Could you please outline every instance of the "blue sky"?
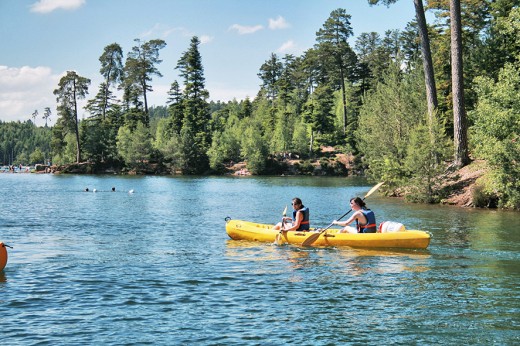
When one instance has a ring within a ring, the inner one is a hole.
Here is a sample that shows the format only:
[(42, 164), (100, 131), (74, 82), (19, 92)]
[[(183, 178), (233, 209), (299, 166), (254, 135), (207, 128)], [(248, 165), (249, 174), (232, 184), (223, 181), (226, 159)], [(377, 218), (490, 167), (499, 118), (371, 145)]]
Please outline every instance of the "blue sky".
[[(92, 80), (88, 99), (94, 96), (101, 81), (99, 59), (105, 46), (115, 42), (122, 46), (125, 56), (138, 38), (142, 40), (163, 39), (168, 45), (159, 52), (163, 61), (158, 67), (164, 77), (155, 77), (152, 84), (154, 91), (150, 94), (149, 105), (164, 105), (170, 85), (178, 76), (175, 66), (182, 53), (188, 49), (191, 37), (197, 35), (203, 44), (199, 47), (205, 71), (206, 87), (210, 93), (210, 99), (223, 101), (255, 97), (260, 84), (257, 74), (260, 67), (273, 52), (282, 57), (286, 54), (300, 55), (315, 44), (315, 35), (334, 9), (343, 8), (352, 16), (351, 22), (354, 32), (351, 45), (362, 32), (377, 32), (381, 34), (390, 29), (402, 29), (415, 18), (412, 1), (400, 1), (388, 8), (384, 6), (369, 6), (367, 0), (0, 0), (0, 104), (0, 121), (28, 120), (36, 109), (40, 113), (35, 123), (41, 127), (45, 121), (41, 119), (45, 106), (52, 109), (51, 124), (56, 120), (56, 103), (53, 91), (67, 70), (74, 70), (82, 76)], [(80, 109), (80, 117), (84, 116), (84, 111)]]

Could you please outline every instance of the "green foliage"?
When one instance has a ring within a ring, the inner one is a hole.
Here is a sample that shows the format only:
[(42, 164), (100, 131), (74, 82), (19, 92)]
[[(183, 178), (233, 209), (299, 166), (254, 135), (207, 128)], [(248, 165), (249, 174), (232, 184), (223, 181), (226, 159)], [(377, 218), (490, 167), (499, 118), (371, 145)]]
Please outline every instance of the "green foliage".
[(377, 84), (377, 87), (364, 98), (364, 103), (360, 110), (359, 127), (356, 133), (359, 147), (365, 158), (365, 163), (369, 168), (367, 172), (375, 181), (385, 181), (388, 187), (394, 188), (402, 185), (409, 174), (405, 168), (404, 163), (407, 153), (408, 146), (412, 133), (419, 123), (423, 123), (426, 112), (426, 105), (424, 91), (424, 83), (419, 69), (410, 74), (403, 74), (398, 64), (393, 64), (383, 77), (383, 81)]
[(103, 53), (99, 59), (101, 66), (100, 73), (105, 79), (105, 84), (108, 88), (112, 85), (116, 85), (122, 80), (123, 76), (123, 52), (121, 46), (117, 43), (112, 43), (104, 48)]
[(31, 165), (38, 164), (44, 164), (45, 162), (45, 158), (44, 153), (39, 149), (41, 148), (37, 148), (30, 154), (29, 159), (29, 164), (33, 164)]
[[(39, 110), (33, 112), (33, 122), (0, 124), (0, 159), (3, 164), (25, 161), (46, 161), (53, 155), (54, 163), (71, 163), (83, 156), (95, 162), (124, 160), (129, 168), (138, 168), (159, 155), (172, 173), (195, 174), (224, 171), (231, 162), (246, 160), (248, 169), (254, 174), (275, 174), (286, 167), (275, 158), (282, 152), (289, 152), (305, 159), (320, 151), (320, 146), (330, 145), (354, 156), (355, 172), (366, 173), (372, 180), (384, 180), (391, 189), (411, 192), (412, 200), (432, 202), (439, 198), (438, 186), (442, 163), (453, 146), (445, 140), (444, 128), (453, 137), (450, 52), (449, 5), (448, 0), (434, 0), (426, 2), (430, 9), (436, 9), (437, 22), (428, 29), (439, 97), (438, 118), (426, 117), (427, 107), (417, 23), (410, 22), (404, 32), (388, 31), (384, 34), (360, 33), (356, 40), (354, 53), (349, 43), (353, 34), (349, 15), (345, 9), (334, 10), (316, 33), (316, 44), (299, 56), (270, 54), (259, 68), (261, 87), (254, 99), (208, 102), (209, 94), (205, 87), (204, 67), (197, 37), (193, 37), (187, 50), (180, 56), (177, 65), (181, 83), (173, 80), (166, 105), (148, 109), (147, 98), (153, 76), (159, 76), (159, 51), (167, 45), (163, 40), (140, 41), (130, 50), (123, 69), (121, 47), (115, 42), (105, 48), (100, 60), (103, 79), (94, 98), (87, 103), (88, 118), (79, 122), (76, 98), (85, 97), (89, 80), (69, 71), (55, 92), (58, 98), (57, 123), (52, 129), (34, 127)], [(466, 110), (469, 109), (471, 147), (474, 158), (488, 160), (491, 171), (474, 191), (475, 204), (485, 206), (497, 205), (514, 208), (519, 206), (519, 109), (520, 11), (516, 0), (467, 0), (462, 3), (463, 48)], [(302, 174), (346, 174), (344, 166), (335, 160), (321, 159), (319, 170), (308, 159), (296, 167)], [(399, 0), (367, 0), (371, 4), (391, 5)], [(122, 99), (118, 100), (113, 90), (116, 86), (123, 92)], [(43, 118), (47, 121), (52, 113), (47, 106)]]
[(346, 134), (346, 129), (348, 122), (346, 104), (346, 93), (345, 80), (352, 80), (356, 79), (358, 61), (356, 55), (350, 46), (348, 41), (349, 37), (353, 35), (353, 30), (350, 22), (351, 16), (347, 14), (345, 9), (340, 9), (333, 10), (321, 29), (316, 33), (316, 43), (315, 48), (324, 72), (328, 78), (319, 84), (327, 84), (335, 86), (341, 91), (343, 104), (343, 134)]
[(315, 168), (310, 160), (304, 160), (302, 163), (297, 166), (297, 168), (300, 172), (301, 174), (308, 175), (312, 175), (314, 172)]
[(295, 121), (291, 147), (292, 147), (295, 152), (301, 155), (306, 156), (309, 152), (309, 143), (310, 139), (308, 135), (308, 126), (304, 122), (300, 121)]
[(326, 84), (318, 86), (312, 95), (311, 94), (304, 107), (303, 118), (310, 127), (312, 131), (319, 133), (324, 133), (329, 132), (333, 129), (334, 113), (333, 114), (334, 96), (331, 87)]
[(54, 89), (54, 93), (57, 97), (58, 109), (59, 118), (57, 122), (62, 124), (64, 129), (67, 133), (71, 132), (75, 134), (76, 142), (76, 161), (77, 163), (81, 162), (81, 147), (79, 129), (78, 108), (77, 103), (79, 99), (84, 99), (88, 93), (88, 88), (90, 84), (90, 79), (80, 76), (74, 71), (67, 71), (67, 74), (60, 79), (58, 89)]
[(177, 67), (184, 82), (184, 89), (180, 108), (172, 108), (170, 113), (172, 126), (175, 132), (180, 121), (180, 114), (177, 113), (182, 110), (182, 127), (180, 131), (181, 170), (185, 174), (201, 174), (207, 171), (209, 167), (208, 150), (211, 144), (211, 138), (209, 106), (207, 100), (209, 94), (205, 88), (205, 84), (204, 69), (202, 63), (201, 56), (198, 47), (201, 44), (197, 36), (192, 37), (189, 49), (182, 55), (177, 64)]
[(71, 133), (68, 133), (64, 136), (61, 150), (58, 152), (54, 151), (54, 155), (52, 159), (53, 164), (58, 165), (62, 165), (71, 163), (76, 161), (77, 150), (77, 146), (76, 139), (75, 135)]
[(444, 124), (439, 121), (438, 117), (434, 117), (432, 124), (419, 124), (410, 132), (410, 141), (407, 148), (407, 153), (403, 163), (406, 170), (408, 179), (407, 183), (411, 193), (406, 197), (416, 202), (434, 203), (439, 201), (441, 197), (439, 193), (440, 187), (438, 176), (445, 171), (444, 161), (451, 153), (451, 141), (445, 136), (444, 129)]
[(105, 150), (103, 139), (106, 137), (103, 130), (104, 130), (102, 126), (98, 125), (96, 121), (82, 121), (80, 128), (80, 136), (82, 144), (83, 153), (83, 157), (89, 160), (94, 161), (102, 161), (103, 159), (102, 155)]
[(272, 101), (277, 97), (279, 92), (279, 88), (277, 82), (281, 78), (283, 70), (283, 63), (279, 61), (277, 54), (272, 53), (269, 59), (260, 67), (260, 71), (258, 75), (262, 82), (262, 89), (265, 91), (267, 99)]
[(149, 161), (152, 156), (153, 150), (149, 132), (147, 127), (143, 123), (139, 123), (133, 133), (128, 126), (119, 127), (117, 138), (117, 147), (119, 155), (122, 157), (127, 167), (132, 169), (144, 167)]
[(169, 97), (167, 102), (168, 106), (168, 112), (171, 119), (171, 128), (175, 133), (180, 134), (184, 117), (184, 113), (182, 101), (183, 97), (180, 87), (177, 81), (174, 81), (171, 86), (169, 93), (168, 92)]
[(242, 154), (247, 163), (248, 170), (253, 174), (262, 174), (266, 167), (267, 155), (268, 157), (267, 147), (264, 139), (258, 130), (259, 126), (258, 122), (250, 122), (244, 126), (243, 134), (241, 141)]
[(293, 127), (293, 122), (296, 120), (290, 112), (282, 111), (278, 111), (276, 114), (276, 120), (274, 129), (270, 139), (270, 152), (274, 152), (274, 153), (287, 151), (291, 148), (291, 144)]
[(520, 208), (520, 167), (518, 163), (520, 159), (520, 66), (516, 64), (507, 64), (499, 73), (499, 77), (497, 83), (490, 78), (482, 77), (476, 79), (476, 91), (479, 100), (475, 111), (469, 114), (474, 124), (470, 129), (471, 139), (476, 157), (486, 159), (492, 170), (492, 177), (499, 193), (499, 204), (504, 207), (513, 208)]
[[(240, 153), (241, 151), (240, 141), (241, 133), (240, 129), (238, 125), (233, 126), (231, 125), (222, 132), (216, 132), (213, 137), (211, 148), (208, 151), (208, 155), (211, 169), (217, 172), (221, 173), (225, 171), (225, 163), (232, 161), (237, 162), (241, 159)], [(230, 117), (228, 123), (233, 123), (236, 118)]]
[(123, 88), (125, 91), (125, 97), (128, 103), (132, 103), (137, 108), (141, 108), (140, 98), (144, 101), (143, 117), (138, 120), (147, 126), (149, 125), (148, 108), (147, 93), (153, 91), (151, 86), (152, 76), (162, 77), (161, 73), (155, 66), (163, 61), (159, 59), (159, 50), (166, 46), (166, 42), (162, 40), (158, 39), (143, 42), (139, 39), (135, 39), (136, 44), (128, 54), (124, 68)]
[(496, 208), (498, 205), (498, 201), (499, 199), (497, 193), (499, 187), (496, 185), (493, 172), (486, 174), (478, 179), (472, 191), (472, 202), (475, 207), (486, 208)]
[(0, 165), (8, 165), (16, 163), (28, 164), (31, 163), (43, 163), (43, 160), (37, 162), (31, 160), (31, 154), (38, 150), (44, 155), (46, 159), (50, 160), (51, 156), (51, 129), (47, 127), (36, 127), (31, 121), (21, 122), (4, 122), (0, 121)]
[(170, 172), (174, 174), (181, 169), (181, 152), (180, 135), (175, 132), (172, 132), (171, 127), (171, 118), (163, 118), (158, 121), (155, 138), (153, 144), (154, 148), (158, 150), (162, 154), (164, 161), (163, 163), (170, 168)]
[(333, 129), (334, 113), (333, 114), (334, 97), (332, 90), (328, 84), (324, 84), (316, 88), (315, 92), (311, 94), (303, 108), (303, 120), (307, 125), (308, 123), (311, 134), (310, 139), (309, 149), (311, 156), (323, 142), (324, 134), (329, 132)]
[(179, 148), (180, 152), (178, 163), (183, 174), (203, 174), (209, 169), (209, 160), (206, 151), (201, 150), (201, 143), (203, 143), (203, 139), (192, 131), (193, 127), (189, 124), (186, 124), (186, 119), (180, 134)]
[(384, 39), (376, 32), (360, 34), (356, 41), (355, 48), (358, 55), (360, 66), (360, 72), (363, 77), (363, 84), (364, 89), (368, 87), (374, 87), (384, 74), (392, 62), (399, 59), (399, 50), (400, 52), (399, 42), (399, 31), (386, 31)]
[(123, 52), (121, 46), (116, 43), (112, 43), (104, 48), (104, 52), (99, 59), (101, 66), (100, 73), (104, 78), (104, 82), (101, 83), (99, 91), (93, 104), (97, 104), (97, 110), (102, 119), (105, 120), (106, 114), (115, 100), (110, 89), (111, 86), (115, 86), (121, 83), (124, 74), (122, 61), (123, 57)]
[(321, 158), (319, 161), (321, 174), (332, 175), (345, 175), (348, 173), (347, 170), (344, 165), (340, 162), (336, 160), (331, 160), (327, 158)]

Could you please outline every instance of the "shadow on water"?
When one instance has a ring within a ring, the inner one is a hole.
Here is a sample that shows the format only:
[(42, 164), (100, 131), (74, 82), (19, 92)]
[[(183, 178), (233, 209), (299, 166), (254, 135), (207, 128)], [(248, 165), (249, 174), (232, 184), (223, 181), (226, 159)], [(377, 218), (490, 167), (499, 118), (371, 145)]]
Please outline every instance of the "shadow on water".
[[(354, 262), (361, 258), (376, 258), (384, 262), (385, 259), (395, 259), (426, 260), (431, 258), (430, 250), (388, 249), (370, 249), (343, 247), (339, 248), (335, 247), (302, 247), (288, 244), (280, 245), (240, 240), (227, 240), (226, 245), (226, 257), (235, 261), (285, 261), (292, 264), (296, 267), (307, 267), (314, 266), (319, 267), (323, 264), (322, 260), (339, 263)], [(329, 266), (331, 264), (326, 264), (325, 269)]]

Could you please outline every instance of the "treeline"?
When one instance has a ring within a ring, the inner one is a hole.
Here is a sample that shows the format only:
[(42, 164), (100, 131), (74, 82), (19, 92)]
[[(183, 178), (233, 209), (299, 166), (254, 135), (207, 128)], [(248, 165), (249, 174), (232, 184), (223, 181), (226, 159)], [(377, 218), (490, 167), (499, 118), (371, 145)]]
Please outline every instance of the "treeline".
[(51, 147), (51, 128), (47, 127), (36, 127), (30, 120), (26, 122), (4, 122), (0, 121), (0, 165), (11, 165), (43, 163), (50, 162), (52, 156)]
[[(414, 1), (418, 21), (410, 22), (404, 31), (390, 30), (382, 36), (376, 33), (364, 33), (358, 36), (353, 47), (348, 43), (354, 32), (346, 9), (335, 9), (316, 34), (316, 44), (299, 56), (272, 54), (259, 69), (260, 89), (255, 98), (223, 103), (209, 102), (198, 38), (193, 36), (190, 45), (177, 62), (180, 80), (172, 82), (167, 105), (149, 109), (147, 100), (153, 77), (161, 77), (159, 52), (167, 43), (161, 40), (138, 41), (124, 60), (121, 47), (116, 43), (107, 46), (99, 59), (104, 80), (94, 98), (88, 100), (88, 118), (79, 122), (77, 100), (86, 97), (90, 80), (71, 71), (61, 79), (56, 91), (58, 120), (52, 131), (52, 159), (55, 164), (88, 161), (120, 164), (129, 169), (143, 169), (151, 164), (160, 164), (173, 173), (192, 174), (221, 173), (230, 162), (246, 161), (248, 169), (254, 174), (274, 173), (279, 168), (277, 154), (291, 152), (303, 159), (314, 158), (321, 146), (329, 145), (356, 158), (354, 165), (374, 180), (385, 181), (388, 190), (406, 189), (415, 200), (433, 202), (443, 198), (440, 175), (448, 169), (461, 167), (476, 159), (486, 160), (490, 173), (478, 181), (479, 201), (484, 205), (492, 200), (501, 207), (520, 208), (519, 168), (520, 98), (520, 11), (517, 0), (429, 0), (427, 9), (435, 12), (435, 23), (426, 23), (421, 1)], [(398, 0), (367, 0), (372, 4), (390, 5)], [(322, 160), (334, 169), (337, 162)], [(113, 96), (119, 90), (121, 98)]]

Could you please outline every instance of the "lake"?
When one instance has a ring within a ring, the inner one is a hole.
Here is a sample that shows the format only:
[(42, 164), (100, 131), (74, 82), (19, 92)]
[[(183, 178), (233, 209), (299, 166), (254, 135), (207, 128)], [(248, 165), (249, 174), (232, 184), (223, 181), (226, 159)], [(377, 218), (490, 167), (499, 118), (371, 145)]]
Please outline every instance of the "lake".
[(323, 227), (349, 210), (349, 198), (365, 195), (373, 185), (356, 178), (276, 177), (153, 177), (13, 174), (0, 174), (0, 240), (11, 246), (7, 267), (0, 275), (0, 331), (5, 344), (14, 345), (329, 345), (352, 344), (419, 345), (444, 344), (511, 345), (520, 343), (520, 221), (518, 212), (470, 209), (448, 206), (410, 204), (375, 193), (366, 200), (368, 207), (375, 211), (378, 223), (386, 220), (402, 222), (408, 229), (419, 229), (431, 232), (433, 237), (428, 250), (381, 250), (338, 248), (307, 248), (230, 240), (225, 231), (225, 217), (268, 223), (278, 222), (285, 206), (290, 205), (292, 197), (300, 197), (311, 210), (311, 227)]

